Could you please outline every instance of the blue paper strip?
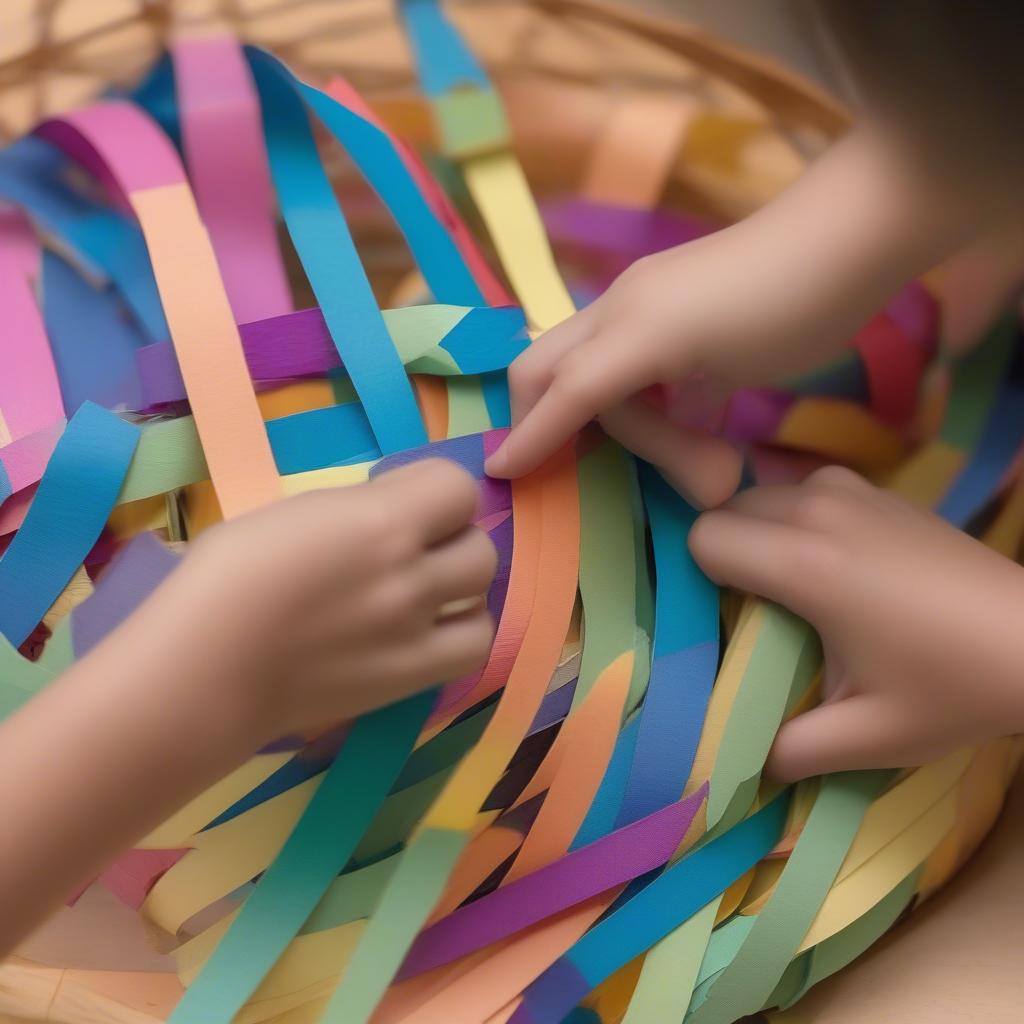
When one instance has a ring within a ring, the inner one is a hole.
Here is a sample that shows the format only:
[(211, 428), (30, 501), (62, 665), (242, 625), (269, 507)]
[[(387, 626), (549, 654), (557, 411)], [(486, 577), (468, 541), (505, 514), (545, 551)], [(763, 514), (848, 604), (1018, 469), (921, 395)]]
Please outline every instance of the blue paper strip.
[(271, 72), (263, 62), (255, 62), (254, 68), (263, 106), (265, 132), (271, 170), (287, 227), (338, 351), (362, 403), (378, 443), (385, 454), (428, 441), (410, 383), (386, 327), (350, 233), (318, 155), (304, 106), (287, 80)]
[(524, 991), (522, 1003), (510, 1020), (510, 1024), (558, 1024), (586, 995), (617, 970), (661, 940), (761, 860), (777, 843), (785, 824), (789, 795), (783, 795), (760, 811), (674, 865), (624, 905), (597, 924), (561, 958)]
[(137, 428), (94, 404), (88, 402), (81, 407), (66, 428), (49, 461), (24, 522), (0, 561), (0, 632), (16, 647), (26, 640), (55, 601), (96, 542), (112, 510), (130, 464), (140, 434)]

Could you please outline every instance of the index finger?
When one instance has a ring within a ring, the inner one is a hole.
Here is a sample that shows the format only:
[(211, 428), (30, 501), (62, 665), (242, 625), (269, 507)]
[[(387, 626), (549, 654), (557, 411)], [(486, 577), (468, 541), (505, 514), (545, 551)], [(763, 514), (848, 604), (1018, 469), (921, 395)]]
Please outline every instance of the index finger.
[(633, 355), (623, 349), (623, 339), (612, 340), (603, 335), (573, 350), (556, 368), (551, 384), (525, 416), (512, 430), (500, 448), (486, 462), (486, 471), (492, 476), (512, 479), (533, 471), (556, 452), (589, 422), (607, 409), (653, 382), (650, 373)]

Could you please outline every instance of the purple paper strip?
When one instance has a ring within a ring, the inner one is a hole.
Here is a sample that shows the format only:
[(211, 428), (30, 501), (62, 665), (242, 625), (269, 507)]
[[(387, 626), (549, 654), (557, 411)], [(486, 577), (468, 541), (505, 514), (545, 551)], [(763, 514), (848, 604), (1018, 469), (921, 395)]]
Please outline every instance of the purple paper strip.
[(526, 736), (530, 736), (549, 727), (567, 716), (571, 707), (578, 678), (570, 681), (549, 692), (545, 696)]
[(581, 246), (591, 250), (608, 251), (620, 254), (630, 260), (701, 238), (718, 230), (715, 226), (695, 218), (660, 211), (623, 207), (577, 199), (569, 199), (542, 204), (542, 215), (549, 234), (554, 240)]
[(558, 861), (458, 909), (423, 932), (412, 947), (399, 974), (400, 980), (448, 963), (524, 929), (548, 917), (635, 878), (666, 863), (677, 848), (708, 793), (706, 784), (691, 796), (570, 853)]
[(71, 612), (72, 645), (76, 657), (80, 658), (99, 643), (135, 610), (163, 581), (179, 563), (180, 558), (161, 543), (153, 534), (145, 533), (136, 537), (113, 561), (97, 583), (94, 593)]
[(736, 393), (730, 400), (723, 431), (726, 437), (740, 445), (773, 440), (781, 423), (795, 400), (794, 396), (780, 392), (764, 390), (745, 390)]

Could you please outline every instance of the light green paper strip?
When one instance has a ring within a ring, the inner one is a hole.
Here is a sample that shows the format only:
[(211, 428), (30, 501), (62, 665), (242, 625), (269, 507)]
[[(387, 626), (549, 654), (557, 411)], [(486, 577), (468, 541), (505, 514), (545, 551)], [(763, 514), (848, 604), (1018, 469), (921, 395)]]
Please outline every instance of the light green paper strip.
[(44, 687), (56, 673), (47, 667), (37, 662), (31, 662), (20, 654), (5, 637), (0, 636), (0, 719), (6, 718)]
[(439, 829), (426, 829), (418, 834), (399, 860), (398, 866), (387, 886), (387, 898), (380, 901), (349, 961), (341, 980), (320, 1020), (320, 1024), (365, 1024), (373, 1013), (381, 995), (397, 972), (408, 949), (408, 920), (422, 921), (426, 919), (442, 892), (452, 867), (469, 842), (469, 834)]
[(388, 883), (398, 865), (398, 857), (391, 857), (340, 876), (334, 881), (302, 928), (300, 934), (328, 930), (369, 916), (380, 894)]
[(464, 158), (500, 148), (508, 144), (508, 128), (501, 102), (494, 90), (468, 87), (433, 98), (432, 105), (441, 131), (443, 152), (449, 157)]
[(694, 1024), (730, 1024), (744, 1015), (757, 1012), (771, 996), (826, 898), (866, 812), (891, 775), (887, 772), (850, 772), (825, 777), (807, 821), (772, 894), (730, 964), (705, 987), (703, 1003), (700, 989), (695, 995), (693, 1008), (687, 1019)]
[(804, 688), (820, 662), (820, 647), (812, 629), (795, 616), (776, 605), (766, 604), (764, 619), (727, 723), (711, 778), (707, 813), (708, 829), (724, 830), (746, 817), (758, 785), (762, 769), (794, 687)]
[[(635, 473), (631, 476), (628, 457), (618, 445), (608, 442), (583, 456), (577, 466), (580, 500), (580, 588), (584, 612), (584, 643), (578, 681), (574, 693), (570, 713), (579, 707), (605, 669), (625, 652), (633, 649), (637, 639), (636, 616), (636, 553), (631, 515), (630, 487), (635, 485)], [(649, 668), (642, 670), (645, 686)]]
[(807, 954), (808, 962), (807, 976), (802, 986), (784, 1005), (789, 1006), (803, 996), (812, 987), (854, 961), (883, 936), (895, 923), (913, 898), (921, 871), (920, 867), (914, 871), (883, 899), (858, 919), (814, 948)]
[(447, 437), (452, 438), (479, 433), (491, 428), (491, 422), (479, 379), (452, 376), (446, 381), (448, 396), (448, 424)]
[(638, 981), (622, 1024), (657, 1024), (683, 1021), (710, 938), (722, 897), (719, 896), (650, 950), (645, 958)]
[[(707, 982), (725, 970), (734, 959), (756, 923), (756, 916), (735, 915), (716, 928), (711, 935), (697, 978), (698, 991)], [(703, 1002), (703, 994), (699, 1000)]]

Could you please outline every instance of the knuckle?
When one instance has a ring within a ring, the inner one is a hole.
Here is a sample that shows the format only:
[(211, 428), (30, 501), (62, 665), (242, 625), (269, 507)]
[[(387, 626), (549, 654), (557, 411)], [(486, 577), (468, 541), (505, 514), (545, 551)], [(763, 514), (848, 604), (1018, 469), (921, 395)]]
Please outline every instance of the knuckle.
[(791, 553), (794, 577), (805, 581), (808, 586), (815, 587), (823, 581), (833, 581), (840, 584), (846, 574), (846, 561), (844, 553), (840, 546), (828, 538), (815, 534), (808, 534), (799, 538)]
[(439, 493), (445, 495), (451, 504), (461, 506), (475, 503), (477, 492), (476, 482), (471, 474), (461, 466), (450, 460), (441, 458), (431, 458), (421, 463), (429, 477), (430, 485), (437, 488)]
[(370, 602), (372, 610), (378, 619), (388, 623), (409, 625), (414, 624), (421, 618), (426, 599), (426, 583), (414, 574), (404, 574), (382, 581), (377, 587)]
[(489, 614), (483, 611), (473, 617), (467, 624), (461, 654), (465, 662), (464, 671), (468, 671), (483, 664), (490, 652), (493, 643), (495, 631), (493, 620)]
[(493, 577), (498, 565), (498, 553), (494, 544), (486, 532), (481, 529), (474, 527), (469, 540), (471, 562), (476, 572), (488, 583)]
[(851, 484), (859, 484), (863, 483), (863, 478), (849, 468), (839, 465), (829, 465), (816, 470), (807, 477), (805, 483), (811, 487), (849, 486)]
[(817, 532), (831, 532), (842, 522), (846, 511), (846, 501), (836, 493), (807, 486), (801, 493), (796, 504), (794, 515), (796, 525), (804, 529)]

